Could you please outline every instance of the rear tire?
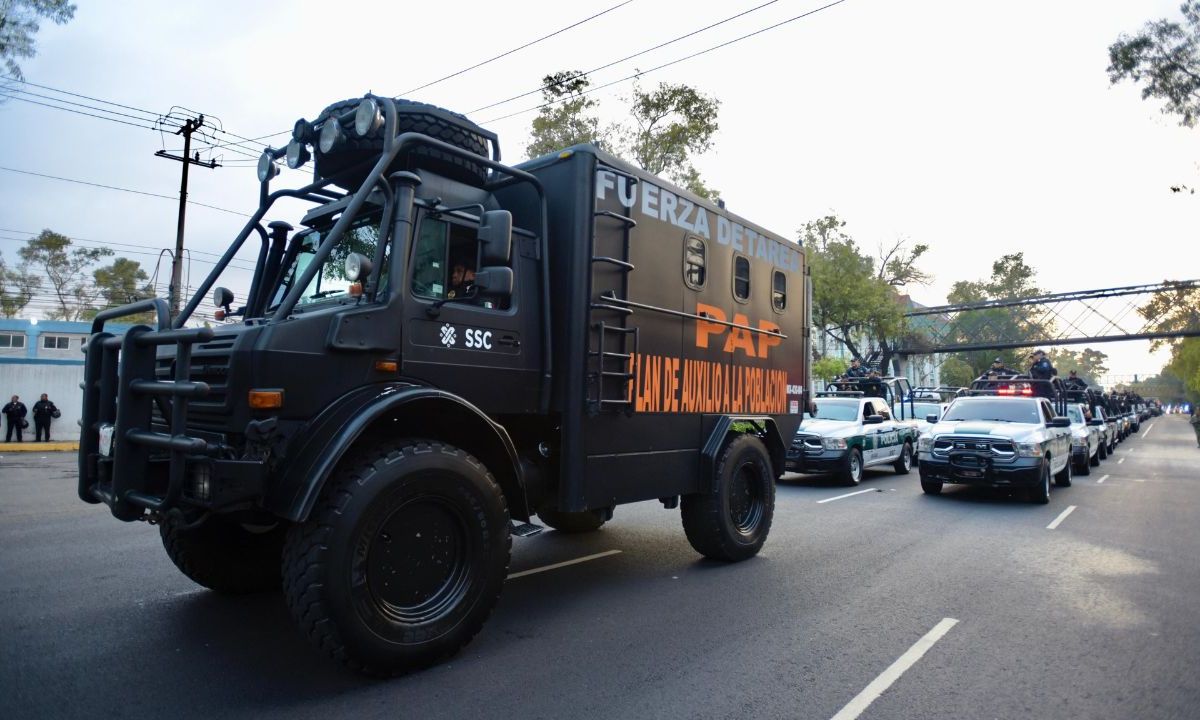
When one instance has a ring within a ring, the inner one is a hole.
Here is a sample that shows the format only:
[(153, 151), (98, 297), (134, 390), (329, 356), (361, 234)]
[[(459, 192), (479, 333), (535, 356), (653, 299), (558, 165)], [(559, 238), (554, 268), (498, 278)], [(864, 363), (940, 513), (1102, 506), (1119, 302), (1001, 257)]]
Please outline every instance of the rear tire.
[(1108, 445), (1107, 440), (1100, 445), (1097, 453), (1097, 457), (1101, 460), (1107, 459), (1108, 455)]
[(912, 465), (912, 446), (910, 442), (905, 441), (900, 458), (894, 464), (894, 470), (896, 474), (907, 475), (911, 471)]
[(590, 532), (598, 530), (606, 521), (603, 512), (592, 510), (580, 512), (561, 512), (555, 509), (543, 508), (537, 512), (538, 517), (548, 526), (557, 531), (570, 534)]
[(839, 474), (842, 484), (849, 486), (856, 486), (860, 484), (862, 480), (864, 471), (861, 451), (857, 447), (850, 448), (843, 463), (843, 467)]
[(168, 514), (159, 527), (161, 540), (170, 559), (184, 574), (196, 583), (219, 593), (235, 595), (277, 590), (281, 587), (280, 562), (287, 526), (283, 523), (263, 528), (243, 525), (218, 516), (211, 516), (197, 527), (187, 528), (177, 514)]
[(1091, 455), (1088, 461), (1088, 465), (1091, 467), (1099, 467), (1101, 458), (1099, 447), (1096, 453)]
[(354, 449), (355, 461), (342, 463), (327, 482), (308, 520), (291, 528), (284, 551), (284, 582), (286, 603), (302, 631), (317, 648), (343, 664), (369, 675), (390, 676), (427, 666), (455, 654), (478, 633), (498, 600), (508, 570), (511, 542), (508, 511), (503, 494), (487, 468), (465, 451), (441, 442), (410, 439), (383, 443), (369, 450)]
[(688, 541), (697, 552), (711, 559), (727, 561), (741, 561), (757, 554), (768, 536), (773, 517), (775, 498), (774, 471), (768, 454), (762, 442), (752, 435), (741, 434), (728, 441), (715, 468), (712, 492), (684, 495), (681, 502), (681, 517)]

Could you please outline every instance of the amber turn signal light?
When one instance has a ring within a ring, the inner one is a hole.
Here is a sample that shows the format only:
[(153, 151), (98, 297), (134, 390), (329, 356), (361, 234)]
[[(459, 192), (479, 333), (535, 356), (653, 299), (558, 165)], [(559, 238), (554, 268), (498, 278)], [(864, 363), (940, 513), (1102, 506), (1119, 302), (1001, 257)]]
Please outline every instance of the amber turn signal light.
[(252, 409), (274, 409), (281, 408), (283, 399), (283, 390), (251, 390), (248, 397), (249, 405)]
[(350, 297), (361, 297), (364, 292), (363, 284), (360, 282), (354, 282), (349, 285), (347, 292)]
[(393, 360), (377, 360), (374, 364), (375, 370), (383, 372), (398, 372), (398, 363)]

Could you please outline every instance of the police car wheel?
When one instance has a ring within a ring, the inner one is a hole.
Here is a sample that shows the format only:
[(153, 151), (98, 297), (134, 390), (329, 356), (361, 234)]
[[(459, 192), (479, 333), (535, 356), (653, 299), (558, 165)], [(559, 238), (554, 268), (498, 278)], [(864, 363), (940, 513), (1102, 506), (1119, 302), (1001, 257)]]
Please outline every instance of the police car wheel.
[(1105, 442), (1101, 443), (1098, 450), (1097, 457), (1099, 460), (1103, 460), (1107, 458), (1108, 454), (1108, 444), (1106, 440)]
[(1100, 465), (1101, 456), (1098, 448), (1097, 452), (1089, 457), (1089, 465), (1092, 467), (1096, 467)]
[(911, 442), (906, 441), (903, 446), (900, 458), (897, 459), (893, 466), (896, 474), (905, 475), (909, 473), (912, 467), (912, 456), (913, 454)]
[(1070, 487), (1074, 468), (1073, 462), (1068, 461), (1060, 472), (1055, 475), (1055, 485), (1059, 487)]
[(248, 526), (214, 515), (197, 526), (189, 527), (178, 514), (168, 514), (159, 526), (161, 540), (170, 559), (186, 576), (198, 584), (222, 594), (242, 594), (278, 590), (281, 584), (279, 564), (287, 528), (283, 523), (264, 527)]
[(858, 448), (851, 448), (847, 453), (840, 476), (843, 484), (850, 486), (856, 486), (860, 484), (863, 476), (863, 462), (861, 452)]
[(1049, 500), (1051, 472), (1048, 458), (1043, 460), (1038, 484), (1029, 489), (1029, 497), (1030, 501), (1036, 504), (1048, 504)]
[(740, 561), (756, 555), (766, 540), (772, 521), (775, 502), (775, 478), (770, 458), (761, 440), (751, 435), (739, 434), (727, 443), (716, 466), (711, 492), (686, 495), (681, 499), (681, 517), (686, 536), (694, 549), (708, 558), (726, 561)]
[(354, 462), (344, 462), (326, 484), (308, 520), (291, 528), (284, 551), (284, 591), (289, 610), (305, 635), (319, 650), (357, 671), (374, 676), (390, 676), (432, 665), (456, 653), (476, 635), (496, 604), (507, 573), (511, 544), (508, 510), (501, 489), (483, 464), (462, 449), (441, 442), (410, 439), (383, 443), (369, 450), (352, 449)]
[(592, 510), (580, 512), (563, 512), (550, 508), (543, 508), (538, 510), (537, 515), (546, 525), (560, 532), (572, 534), (596, 531), (606, 522), (604, 512)]
[(940, 481), (923, 479), (921, 481), (921, 486), (924, 493), (931, 495), (940, 495), (943, 489), (943, 483)]

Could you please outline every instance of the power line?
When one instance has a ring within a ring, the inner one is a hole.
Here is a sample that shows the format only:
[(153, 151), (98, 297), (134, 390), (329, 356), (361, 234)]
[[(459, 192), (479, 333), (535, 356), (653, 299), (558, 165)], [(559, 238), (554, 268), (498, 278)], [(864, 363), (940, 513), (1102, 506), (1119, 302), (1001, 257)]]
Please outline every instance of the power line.
[(73, 101), (20, 89), (12, 88), (4, 88), (4, 90), (11, 93), (13, 92), (66, 104), (106, 113), (135, 120), (141, 122), (147, 121), (147, 118), (98, 107), (88, 104)]
[(55, 88), (4, 75), (0, 78), (30, 86), (58, 93), (92, 101), (150, 115), (152, 119), (159, 117), (159, 113), (148, 110), (96, 98)]
[[(774, 4), (780, 0), (769, 0), (769, 1), (693, 31), (658, 44), (654, 46), (572, 76), (570, 79), (591, 74), (625, 62), (678, 42)], [(470, 111), (472, 113), (478, 112), (502, 105), (527, 96), (536, 94), (566, 81), (567, 80), (544, 84), (538, 88), (511, 97)]]
[(95, 118), (130, 126), (154, 131), (157, 129), (148, 125), (143, 125), (115, 118), (98, 115), (60, 106), (29, 99), (8, 93), (0, 92), (0, 97), (3, 97), (33, 104)]
[(846, 0), (835, 0), (835, 1), (785, 20), (708, 48), (659, 65), (644, 71), (640, 71), (620, 79), (591, 88), (574, 96), (556, 99), (536, 106), (484, 121), (486, 124), (495, 122), (538, 110), (581, 95), (591, 94), (598, 91), (648, 74), (686, 61), (728, 46), (810, 16), (846, 2)]
[[(73, 236), (63, 236), (75, 242), (86, 243), (90, 243), (100, 246), (110, 246), (127, 247), (142, 250), (152, 250), (150, 246), (104, 240), (98, 240)], [(21, 231), (13, 229), (0, 228), (0, 233), (5, 233), (22, 236), (29, 238), (34, 237), (39, 233), (27, 231)], [(189, 248), (187, 252), (217, 258), (223, 257), (223, 254), (196, 250)], [(18, 238), (0, 238), (0, 240), (5, 239), (20, 239)], [(166, 250), (166, 248), (160, 248), (160, 250)], [(240, 261), (235, 258), (235, 262)]]
[[(96, 187), (118, 191), (176, 201), (178, 197), (120, 187), (85, 181), (1, 166), (0, 170), (27, 175)], [(250, 217), (245, 213), (239, 212), (220, 207), (188, 200), (187, 203), (243, 217)]]
[(412, 89), (404, 91), (401, 95), (407, 95), (419, 91), (483, 66), (532, 46), (611, 12), (632, 2), (632, 0), (625, 0), (600, 12), (512, 49), (506, 51), (498, 55)]

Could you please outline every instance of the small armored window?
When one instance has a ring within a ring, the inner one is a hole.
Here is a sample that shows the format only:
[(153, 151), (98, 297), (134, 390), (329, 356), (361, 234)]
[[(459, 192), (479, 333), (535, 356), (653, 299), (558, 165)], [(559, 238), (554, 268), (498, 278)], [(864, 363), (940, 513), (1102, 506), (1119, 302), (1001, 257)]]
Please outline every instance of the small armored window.
[(706, 280), (706, 244), (701, 238), (694, 236), (688, 236), (685, 241), (684, 252), (684, 275), (685, 283), (693, 289), (699, 290), (704, 287)]
[(773, 272), (772, 295), (772, 305), (774, 309), (779, 312), (783, 312), (786, 307), (786, 276), (782, 271), (776, 270)]
[(735, 299), (741, 302), (745, 302), (749, 299), (751, 290), (750, 267), (750, 262), (745, 256), (735, 256), (734, 261), (734, 266), (733, 289)]

